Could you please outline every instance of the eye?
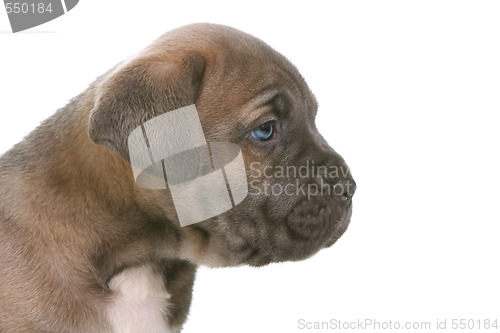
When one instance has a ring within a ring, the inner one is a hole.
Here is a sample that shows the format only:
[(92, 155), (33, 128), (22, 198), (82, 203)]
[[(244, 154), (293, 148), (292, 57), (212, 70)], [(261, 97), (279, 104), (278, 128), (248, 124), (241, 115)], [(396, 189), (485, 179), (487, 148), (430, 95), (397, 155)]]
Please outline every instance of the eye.
[(266, 141), (274, 137), (275, 135), (275, 127), (273, 123), (274, 122), (268, 122), (254, 129), (251, 133), (254, 138), (261, 141)]

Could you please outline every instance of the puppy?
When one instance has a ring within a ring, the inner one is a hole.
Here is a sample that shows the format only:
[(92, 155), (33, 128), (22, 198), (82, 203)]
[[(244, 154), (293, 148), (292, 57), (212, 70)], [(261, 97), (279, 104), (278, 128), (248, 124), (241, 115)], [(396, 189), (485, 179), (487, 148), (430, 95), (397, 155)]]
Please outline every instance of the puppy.
[[(197, 264), (215, 267), (243, 265), (260, 266), (275, 262), (304, 259), (331, 245), (344, 233), (350, 220), (355, 184), (345, 162), (322, 138), (314, 124), (317, 102), (304, 80), (290, 62), (263, 42), (233, 28), (209, 24), (194, 24), (168, 32), (138, 54), (107, 72), (0, 158), (0, 332), (179, 332), (188, 314)], [(188, 105), (195, 105), (207, 142), (230, 142), (239, 146), (243, 157), (248, 187), (246, 198), (230, 210), (200, 222), (181, 227), (170, 189), (146, 189), (135, 184), (127, 139), (132, 131), (152, 119)]]

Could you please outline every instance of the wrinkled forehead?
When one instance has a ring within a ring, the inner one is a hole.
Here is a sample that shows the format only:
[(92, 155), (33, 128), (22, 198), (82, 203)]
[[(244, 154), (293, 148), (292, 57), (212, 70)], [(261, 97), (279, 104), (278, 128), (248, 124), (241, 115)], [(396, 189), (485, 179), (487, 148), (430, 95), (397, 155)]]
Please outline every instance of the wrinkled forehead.
[(305, 117), (304, 121), (313, 120), (317, 109), (317, 103), (313, 94), (295, 66), (278, 52), (261, 40), (250, 35), (229, 27), (199, 24), (185, 27), (169, 33), (159, 39), (149, 48), (150, 52), (174, 59), (187, 57), (188, 54), (195, 53), (201, 54), (205, 61), (204, 73), (196, 97), (195, 103), (201, 118), (212, 118), (209, 124), (216, 124), (222, 121), (228, 125), (235, 118), (250, 123), (260, 116), (262, 112), (256, 112), (257, 109), (265, 109), (269, 106), (277, 106), (282, 109), (297, 113), (301, 117)]
[[(252, 51), (232, 49), (222, 50), (208, 63), (205, 74), (201, 97), (208, 99), (212, 105), (218, 105), (217, 113), (229, 116), (234, 115), (234, 110), (239, 110), (238, 116), (243, 118), (250, 123), (260, 116), (266, 109), (273, 108), (278, 111), (299, 113), (310, 120), (314, 118), (317, 108), (317, 102), (309, 87), (296, 68), (283, 56), (266, 45)], [(261, 108), (263, 112), (255, 112)]]

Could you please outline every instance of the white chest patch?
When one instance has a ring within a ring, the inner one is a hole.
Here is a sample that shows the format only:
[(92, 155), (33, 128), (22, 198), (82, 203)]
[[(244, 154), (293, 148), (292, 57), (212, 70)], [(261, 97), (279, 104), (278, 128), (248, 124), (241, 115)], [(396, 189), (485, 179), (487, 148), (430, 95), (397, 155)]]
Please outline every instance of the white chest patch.
[(127, 269), (113, 277), (109, 283), (109, 288), (114, 292), (114, 296), (107, 309), (107, 315), (113, 333), (173, 333), (177, 331), (170, 328), (167, 321), (166, 314), (170, 296), (167, 291), (162, 276), (158, 273), (150, 266), (142, 266), (140, 267)]

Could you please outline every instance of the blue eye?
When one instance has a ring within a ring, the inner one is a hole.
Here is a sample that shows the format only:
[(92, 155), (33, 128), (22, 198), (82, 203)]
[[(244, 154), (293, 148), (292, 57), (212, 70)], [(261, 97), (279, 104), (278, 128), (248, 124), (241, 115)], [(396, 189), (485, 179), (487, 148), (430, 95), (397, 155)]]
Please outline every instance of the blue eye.
[(254, 138), (261, 141), (266, 141), (274, 137), (275, 131), (275, 130), (274, 126), (272, 122), (268, 122), (254, 129), (251, 133)]

